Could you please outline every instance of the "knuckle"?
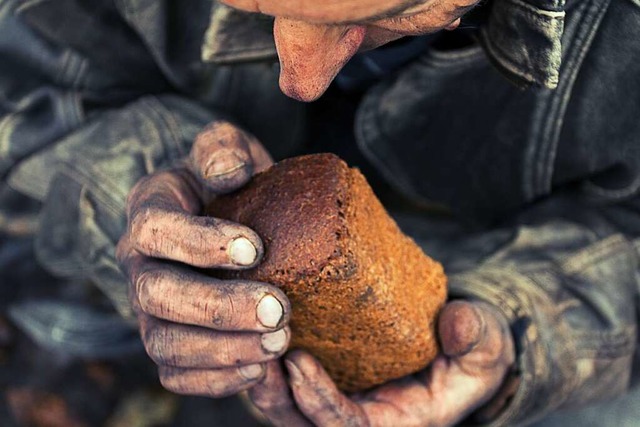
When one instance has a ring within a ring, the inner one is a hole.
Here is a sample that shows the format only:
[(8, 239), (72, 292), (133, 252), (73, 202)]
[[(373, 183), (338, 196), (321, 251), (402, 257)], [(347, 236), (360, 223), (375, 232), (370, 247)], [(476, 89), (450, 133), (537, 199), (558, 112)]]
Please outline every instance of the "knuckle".
[(145, 349), (150, 358), (159, 366), (175, 366), (175, 358), (169, 356), (171, 344), (167, 338), (167, 330), (163, 327), (154, 327), (142, 333), (143, 335), (143, 341)]
[(183, 375), (179, 374), (172, 369), (165, 368), (161, 367), (159, 370), (159, 379), (162, 386), (166, 389), (172, 392), (180, 394), (189, 394), (190, 389), (189, 382), (185, 380)]
[(242, 384), (238, 384), (232, 381), (228, 382), (223, 380), (221, 381), (212, 381), (207, 383), (206, 394), (212, 397), (222, 397), (242, 391)]
[(163, 387), (168, 390), (179, 394), (194, 395), (211, 397), (215, 398), (228, 396), (246, 389), (249, 385), (236, 381), (224, 375), (218, 378), (218, 374), (211, 371), (190, 372), (178, 373), (170, 369), (162, 368), (159, 375), (160, 381)]
[(154, 312), (157, 304), (158, 303), (157, 290), (162, 287), (162, 283), (166, 280), (166, 275), (165, 271), (153, 269), (154, 270), (145, 270), (135, 279), (134, 287), (139, 303), (143, 311), (148, 313), (150, 312)]
[(203, 316), (208, 320), (214, 329), (219, 330), (234, 330), (242, 326), (242, 320), (238, 317), (242, 317), (244, 310), (241, 309), (240, 304), (235, 295), (235, 291), (225, 286), (209, 289), (208, 295), (203, 298), (204, 306), (200, 305), (202, 309)]
[(329, 402), (318, 399), (306, 399), (303, 404), (304, 412), (308, 414), (312, 418), (316, 418), (323, 417), (334, 416), (335, 409), (335, 405), (330, 404)]
[(126, 204), (128, 208), (134, 205), (139, 198), (141, 193), (143, 193), (149, 182), (152, 176), (145, 176), (138, 180), (129, 192), (127, 197)]
[(230, 122), (225, 120), (219, 120), (212, 123), (211, 127), (209, 128), (209, 132), (213, 133), (220, 136), (225, 136), (228, 138), (223, 138), (222, 140), (214, 139), (214, 141), (224, 145), (229, 139), (233, 140), (241, 136), (243, 132), (236, 126)]
[(128, 300), (130, 303), (135, 314), (139, 316), (143, 313), (142, 309), (140, 305), (137, 293), (134, 288), (133, 283), (130, 279), (128, 282), (127, 292), (127, 296)]
[(206, 156), (213, 150), (229, 146), (231, 142), (233, 146), (237, 139), (237, 128), (227, 121), (218, 120), (211, 123), (197, 135), (191, 150), (191, 157), (197, 159)]
[(129, 238), (128, 234), (125, 233), (119, 240), (116, 247), (115, 256), (118, 264), (123, 264), (126, 259), (130, 249)]
[(225, 326), (231, 329), (237, 329), (242, 327), (242, 322), (240, 318), (244, 310), (239, 307), (233, 293), (226, 292), (223, 294), (224, 300), (223, 298), (224, 303), (221, 304), (214, 317), (214, 323), (219, 322), (221, 326)]
[(133, 213), (129, 226), (129, 234), (135, 246), (142, 247), (147, 247), (151, 242), (151, 237), (154, 233), (153, 226), (155, 215), (156, 217), (155, 209), (149, 206), (142, 206), (137, 209)]
[(216, 353), (216, 357), (221, 365), (226, 366), (232, 366), (242, 362), (237, 356), (237, 351), (235, 351), (235, 346), (231, 338), (224, 336), (220, 341), (216, 343), (219, 350)]
[(252, 403), (260, 410), (266, 413), (272, 413), (283, 412), (293, 406), (292, 402), (287, 399), (283, 398), (280, 394), (276, 395), (269, 390), (262, 388), (259, 389), (253, 388), (250, 395)]

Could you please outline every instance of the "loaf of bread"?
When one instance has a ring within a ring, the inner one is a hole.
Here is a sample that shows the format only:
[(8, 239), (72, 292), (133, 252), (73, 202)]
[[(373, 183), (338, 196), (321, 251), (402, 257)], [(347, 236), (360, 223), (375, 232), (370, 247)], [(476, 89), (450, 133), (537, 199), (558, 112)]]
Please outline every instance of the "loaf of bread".
[(403, 234), (385, 210), (360, 172), (350, 168), (334, 154), (318, 154), (284, 160), (265, 172), (254, 177), (250, 183), (239, 191), (216, 199), (209, 208), (209, 214), (249, 226), (262, 237), (265, 247), (263, 262), (252, 270), (227, 273), (233, 277), (268, 282), (280, 287), (289, 298), (292, 306), (292, 348), (304, 348), (317, 358), (342, 390), (349, 392), (359, 391), (413, 373), (427, 366), (438, 352), (434, 326), (436, 315), (446, 299), (446, 279), (441, 265), (426, 256), (412, 240)]

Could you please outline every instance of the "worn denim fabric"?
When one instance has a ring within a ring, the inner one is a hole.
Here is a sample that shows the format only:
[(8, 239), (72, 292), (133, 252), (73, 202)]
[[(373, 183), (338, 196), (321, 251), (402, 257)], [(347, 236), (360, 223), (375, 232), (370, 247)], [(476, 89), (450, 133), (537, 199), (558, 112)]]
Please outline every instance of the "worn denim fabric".
[[(589, 0), (562, 2), (547, 0), (494, 0), (485, 5), (485, 19), (471, 44), (452, 50), (433, 45), (399, 71), (387, 77), (363, 96), (350, 135), (394, 191), (407, 199), (412, 210), (397, 213), (398, 223), (435, 257), (442, 260), (450, 276), (452, 297), (478, 298), (494, 305), (510, 320), (517, 346), (520, 387), (494, 425), (527, 424), (554, 410), (617, 396), (628, 388), (636, 348), (640, 198), (640, 4), (635, 0)], [(282, 95), (277, 87), (278, 73), (269, 20), (236, 12), (207, 0), (96, 0), (89, 6), (80, 0), (0, 1), (0, 225), (7, 230), (21, 218), (32, 224), (36, 212), (40, 215), (34, 235), (39, 262), (60, 277), (88, 279), (103, 291), (122, 315), (129, 316), (125, 280), (114, 261), (114, 246), (125, 228), (124, 205), (127, 192), (140, 177), (178, 161), (188, 152), (194, 136), (205, 123), (224, 116), (255, 134), (278, 159), (304, 151), (313, 110)], [(35, 200), (18, 213), (11, 201), (17, 190)], [(70, 329), (80, 341), (85, 335)]]

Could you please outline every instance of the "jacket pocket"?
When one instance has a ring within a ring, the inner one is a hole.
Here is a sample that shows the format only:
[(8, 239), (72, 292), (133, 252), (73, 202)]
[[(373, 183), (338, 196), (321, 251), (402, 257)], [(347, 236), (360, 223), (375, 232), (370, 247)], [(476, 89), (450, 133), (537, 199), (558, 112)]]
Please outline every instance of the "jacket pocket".
[(517, 208), (527, 201), (527, 195), (523, 192), (529, 139), (528, 130), (533, 100), (501, 76), (491, 64), (478, 44), (450, 51), (432, 49), (404, 69), (394, 79), (382, 83), (365, 96), (356, 116), (356, 139), (363, 152), (391, 185), (418, 203), (436, 203), (446, 206), (460, 218), (477, 221), (492, 220)]

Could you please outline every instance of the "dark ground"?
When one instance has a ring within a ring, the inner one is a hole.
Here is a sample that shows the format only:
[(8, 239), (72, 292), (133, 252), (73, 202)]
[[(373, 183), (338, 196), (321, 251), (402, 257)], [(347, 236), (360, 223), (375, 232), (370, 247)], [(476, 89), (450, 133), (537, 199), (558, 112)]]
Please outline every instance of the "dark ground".
[(90, 426), (125, 427), (162, 426), (188, 427), (213, 426), (220, 427), (259, 426), (246, 411), (238, 398), (214, 399), (179, 397), (162, 389), (156, 378), (154, 367), (144, 354), (118, 361), (94, 361), (70, 360), (37, 347), (26, 337), (13, 329), (4, 318), (0, 322), (0, 383), (1, 387), (0, 426), (75, 427)]

